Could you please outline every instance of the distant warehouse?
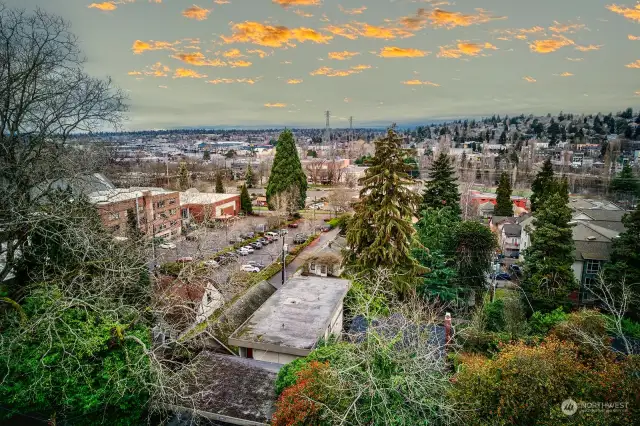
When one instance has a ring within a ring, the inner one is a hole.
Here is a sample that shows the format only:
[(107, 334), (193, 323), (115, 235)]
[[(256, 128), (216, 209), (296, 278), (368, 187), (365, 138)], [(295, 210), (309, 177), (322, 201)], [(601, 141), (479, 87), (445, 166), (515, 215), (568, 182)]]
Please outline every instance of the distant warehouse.
[(237, 215), (240, 210), (240, 198), (239, 194), (201, 193), (194, 189), (180, 193), (180, 204), (182, 212), (182, 218), (185, 223), (193, 221), (200, 223), (204, 221), (210, 221), (220, 219), (226, 219)]

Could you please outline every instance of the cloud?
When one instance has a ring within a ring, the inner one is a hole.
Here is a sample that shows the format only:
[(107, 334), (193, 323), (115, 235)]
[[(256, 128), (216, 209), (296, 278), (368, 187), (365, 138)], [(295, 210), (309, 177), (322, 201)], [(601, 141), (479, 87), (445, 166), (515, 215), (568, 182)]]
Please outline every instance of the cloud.
[(636, 36), (629, 34), (628, 37), (628, 39), (633, 41), (634, 40), (640, 40), (640, 36)]
[(288, 105), (284, 103), (265, 103), (264, 106), (268, 108), (284, 108)]
[(339, 5), (339, 10), (344, 13), (350, 15), (358, 15), (363, 13), (367, 8), (368, 7), (364, 6), (357, 8), (345, 9), (343, 6)]
[(148, 71), (144, 71), (144, 74), (148, 76), (157, 77), (167, 77), (169, 72), (172, 70), (168, 67), (169, 66), (164, 65), (157, 61), (154, 65), (150, 66)]
[(412, 79), (414, 80), (403, 81), (402, 84), (407, 85), (426, 85), (436, 87), (440, 87), (440, 85), (439, 84), (428, 81), (424, 81), (416, 79)]
[(485, 50), (497, 50), (498, 48), (492, 44), (487, 42), (483, 44), (467, 42), (468, 41), (459, 41), (456, 47), (448, 46), (440, 46), (440, 50), (437, 56), (443, 58), (459, 58), (463, 56), (477, 56)]
[(160, 41), (155, 41), (151, 40), (146, 42), (140, 40), (136, 40), (132, 46), (132, 51), (136, 54), (140, 54), (146, 51), (162, 50), (166, 50), (175, 51), (177, 46), (182, 42), (178, 41), (174, 42)]
[(191, 69), (179, 68), (177, 69), (176, 69), (174, 73), (173, 78), (206, 78), (207, 76), (208, 75), (201, 74), (196, 71)]
[(476, 9), (476, 14), (465, 14), (458, 12), (452, 12), (436, 8), (432, 10), (427, 10), (420, 7), (414, 15), (406, 17), (400, 18), (399, 22), (406, 28), (413, 30), (418, 30), (424, 28), (428, 23), (437, 28), (442, 27), (448, 29), (462, 26), (463, 27), (484, 23), (498, 19), (504, 19), (504, 17), (494, 17), (482, 9)]
[(311, 76), (323, 75), (329, 77), (343, 77), (355, 74), (360, 74), (363, 70), (371, 68), (371, 65), (357, 65), (349, 68), (350, 69), (337, 70), (330, 67), (322, 67), (310, 73)]
[(537, 40), (529, 44), (530, 49), (531, 51), (544, 54), (553, 52), (558, 50), (563, 47), (576, 44), (575, 42), (569, 39), (564, 36), (559, 36), (554, 35), (552, 39)]
[(562, 24), (554, 20), (554, 25), (550, 26), (549, 29), (551, 32), (558, 33), (567, 33), (572, 34), (587, 27), (583, 24), (574, 24), (572, 23)]
[(129, 71), (127, 74), (131, 76), (138, 76), (143, 74), (142, 72), (138, 71)]
[(292, 11), (297, 15), (305, 18), (309, 18), (314, 16), (313, 14), (305, 12), (305, 11), (299, 9)]
[(287, 84), (299, 84), (303, 82), (303, 80), (301, 79), (289, 79), (288, 81), (287, 79)]
[(182, 11), (182, 15), (187, 18), (197, 20), (206, 20), (211, 12), (211, 9), (206, 9), (196, 5), (194, 5)]
[(569, 72), (564, 72), (558, 76), (565, 77), (569, 77), (574, 76), (574, 74)]
[(103, 11), (112, 11), (116, 9), (117, 9), (117, 7), (115, 3), (110, 1), (105, 1), (107, 2), (97, 3), (93, 3), (88, 6), (88, 8), (94, 8)]
[(640, 91), (636, 91), (635, 94), (636, 96), (640, 96)]
[(403, 48), (392, 46), (386, 46), (381, 48), (380, 52), (377, 56), (386, 58), (411, 57), (422, 57), (426, 56), (432, 52), (430, 52), (421, 50), (413, 48)]
[(630, 20), (640, 22), (640, 2), (633, 8), (627, 7), (623, 5), (618, 5), (614, 4), (605, 6), (607, 9), (613, 12), (621, 15)]
[(566, 60), (573, 62), (580, 62), (584, 60), (584, 58), (575, 58), (567, 57)]
[(325, 44), (334, 37), (323, 34), (313, 29), (304, 27), (294, 28), (290, 28), (283, 26), (271, 26), (251, 21), (247, 21), (243, 23), (234, 24), (232, 28), (233, 33), (230, 37), (224, 36), (220, 37), (227, 43), (251, 43), (263, 46), (276, 47), (286, 46), (293, 47), (296, 45), (291, 41), (303, 42), (308, 41)]
[(402, 28), (378, 26), (356, 21), (341, 26), (330, 25), (324, 29), (332, 34), (344, 37), (353, 40), (357, 39), (359, 37), (390, 40), (391, 39), (413, 37), (413, 33)]
[(272, 2), (277, 4), (285, 8), (292, 6), (318, 6), (321, 4), (321, 0), (272, 0)]
[(545, 32), (545, 28), (539, 26), (535, 26), (530, 28), (512, 29), (492, 30), (491, 33), (498, 35), (497, 39), (505, 41), (509, 41), (514, 38), (521, 40), (526, 40), (530, 34), (543, 33)]
[(266, 52), (264, 50), (258, 49), (253, 49), (251, 50), (247, 50), (247, 53), (250, 54), (256, 54), (261, 58), (263, 58), (270, 55)]
[(158, 87), (162, 89), (168, 89), (168, 86), (164, 85), (159, 85)]
[(242, 54), (239, 49), (230, 49), (222, 54), (224, 57), (229, 58), (240, 58), (246, 56)]
[(348, 103), (351, 101), (351, 98), (345, 97), (343, 100), (343, 102)]
[(209, 80), (205, 82), (207, 83), (216, 85), (219, 84), (223, 84), (242, 83), (252, 85), (256, 83), (257, 79), (244, 78), (238, 79), (221, 78), (219, 79)]
[(640, 69), (640, 59), (638, 60), (636, 60), (636, 61), (629, 64), (625, 65), (627, 68), (631, 68)]
[(227, 63), (217, 58), (213, 59), (209, 59), (204, 56), (201, 52), (192, 52), (188, 53), (177, 53), (171, 57), (191, 65), (198, 66), (205, 66), (222, 67), (227, 66)]
[(535, 83), (537, 80), (532, 77), (528, 76), (524, 76), (526, 77), (523, 77), (523, 81), (524, 80), (530, 83)]
[(252, 65), (252, 62), (243, 60), (239, 60), (235, 61), (229, 61), (229, 65), (232, 67), (248, 67)]
[(225, 4), (229, 4), (232, 3), (228, 0), (214, 0), (214, 3), (221, 5)]
[(343, 52), (329, 52), (328, 55), (329, 59), (340, 60), (347, 60), (352, 58), (360, 54), (359, 52), (341, 51)]
[(575, 49), (584, 52), (596, 50), (599, 50), (604, 45), (589, 45), (585, 46), (576, 46)]

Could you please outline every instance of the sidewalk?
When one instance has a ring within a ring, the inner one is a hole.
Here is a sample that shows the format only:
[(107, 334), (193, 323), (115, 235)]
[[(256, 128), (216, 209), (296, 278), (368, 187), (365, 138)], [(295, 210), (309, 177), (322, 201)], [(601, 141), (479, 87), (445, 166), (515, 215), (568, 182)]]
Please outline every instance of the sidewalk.
[[(288, 280), (296, 271), (299, 268), (303, 265), (305, 260), (308, 256), (321, 250), (326, 247), (329, 242), (334, 240), (338, 236), (339, 229), (336, 228), (328, 232), (321, 233), (320, 237), (300, 252), (290, 264), (286, 266), (285, 273), (285, 280)], [(278, 289), (282, 286), (282, 273), (281, 271), (269, 280), (269, 283)]]

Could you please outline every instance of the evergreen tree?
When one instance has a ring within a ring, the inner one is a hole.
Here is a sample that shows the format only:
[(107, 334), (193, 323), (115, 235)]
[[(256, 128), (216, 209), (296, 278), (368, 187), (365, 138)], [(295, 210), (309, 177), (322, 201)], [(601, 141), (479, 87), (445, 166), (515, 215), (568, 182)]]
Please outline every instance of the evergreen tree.
[(631, 287), (634, 301), (632, 309), (638, 316), (640, 305), (640, 204), (634, 211), (625, 215), (622, 220), (626, 230), (613, 240), (612, 248), (610, 256), (611, 262), (605, 266), (604, 271), (605, 282), (613, 284), (614, 288), (620, 286), (623, 282)]
[(501, 145), (505, 145), (507, 141), (507, 135), (508, 131), (505, 129), (500, 136), (499, 141), (499, 142)]
[(271, 172), (267, 186), (266, 193), (267, 201), (271, 210), (275, 208), (274, 201), (275, 196), (282, 193), (297, 193), (297, 199), (292, 200), (293, 207), (304, 208), (306, 199), (307, 183), (307, 179), (300, 162), (292, 132), (286, 128), (280, 135), (276, 147), (276, 151)]
[(215, 193), (219, 193), (220, 194), (225, 193), (223, 182), (222, 175), (221, 173), (217, 173), (215, 179)]
[(184, 162), (180, 162), (179, 171), (179, 187), (181, 191), (183, 191), (189, 188), (189, 177), (186, 162), (182, 161)]
[(422, 202), (421, 209), (434, 208), (450, 207), (455, 214), (461, 215), (460, 200), (460, 196), (458, 189), (457, 181), (451, 159), (446, 153), (442, 152), (434, 162), (428, 175), (431, 180), (426, 183), (422, 198)]
[(362, 186), (360, 201), (356, 204), (355, 213), (349, 224), (346, 239), (350, 249), (345, 258), (345, 264), (355, 272), (366, 272), (378, 268), (386, 268), (394, 272), (392, 279), (394, 289), (401, 294), (406, 294), (417, 283), (417, 276), (424, 271), (411, 255), (411, 250), (415, 231), (412, 225), (412, 218), (421, 199), (408, 187), (415, 182), (408, 176), (412, 167), (403, 161), (416, 153), (402, 148), (403, 141), (391, 127), (385, 136), (375, 142), (375, 154), (364, 176), (359, 182)]
[(497, 195), (496, 204), (494, 207), (493, 215), (497, 216), (505, 216), (509, 217), (513, 216), (513, 204), (511, 200), (511, 185), (509, 177), (507, 173), (503, 172), (501, 175), (499, 183), (497, 190)]
[(255, 176), (252, 169), (251, 165), (249, 162), (245, 175), (245, 185), (249, 188), (253, 188), (255, 185)]
[(548, 157), (543, 164), (541, 171), (536, 176), (532, 184), (531, 207), (532, 212), (535, 212), (544, 202), (544, 200), (549, 191), (549, 188), (553, 180), (554, 173), (550, 158)]
[(210, 152), (209, 150), (205, 150), (203, 153), (203, 161), (209, 161), (211, 158)]
[(541, 309), (551, 310), (567, 302), (567, 297), (577, 286), (572, 268), (574, 245), (571, 226), (571, 210), (568, 204), (568, 183), (564, 178), (561, 182), (555, 181), (550, 185), (550, 192), (545, 201), (534, 214), (533, 229), (531, 233), (531, 246), (525, 250), (525, 258), (523, 287), (532, 303), (536, 303)]
[(241, 190), (240, 199), (241, 205), (241, 209), (246, 215), (250, 215), (253, 214), (252, 205), (251, 199), (246, 185), (243, 185)]
[(636, 196), (640, 195), (640, 181), (633, 174), (631, 166), (627, 163), (623, 167), (622, 171), (612, 180), (609, 189), (615, 196), (617, 201), (623, 200), (632, 201)]

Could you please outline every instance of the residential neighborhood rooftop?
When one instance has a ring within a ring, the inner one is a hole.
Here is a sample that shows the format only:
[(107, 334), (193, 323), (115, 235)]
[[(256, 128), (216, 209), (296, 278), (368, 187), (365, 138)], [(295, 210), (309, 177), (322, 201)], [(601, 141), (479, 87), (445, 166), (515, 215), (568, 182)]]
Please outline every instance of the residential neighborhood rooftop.
[(226, 200), (231, 199), (238, 196), (238, 194), (228, 193), (223, 194), (213, 193), (204, 193), (187, 191), (180, 193), (180, 202), (181, 206), (192, 204), (211, 204), (222, 201)]
[(152, 196), (163, 194), (169, 194), (176, 191), (167, 190), (162, 188), (151, 187), (147, 188), (143, 187), (138, 187), (134, 188), (117, 188), (109, 190), (99, 191), (89, 194), (89, 198), (92, 203), (100, 205), (120, 202), (132, 199), (143, 197), (144, 192), (150, 192)]
[(343, 299), (349, 288), (349, 280), (309, 276), (307, 277), (296, 277), (289, 280), (276, 292), (240, 327), (230, 336), (228, 341), (230, 345), (277, 351), (297, 355), (305, 355), (314, 347), (318, 340), (324, 333), (333, 316), (341, 307)]

